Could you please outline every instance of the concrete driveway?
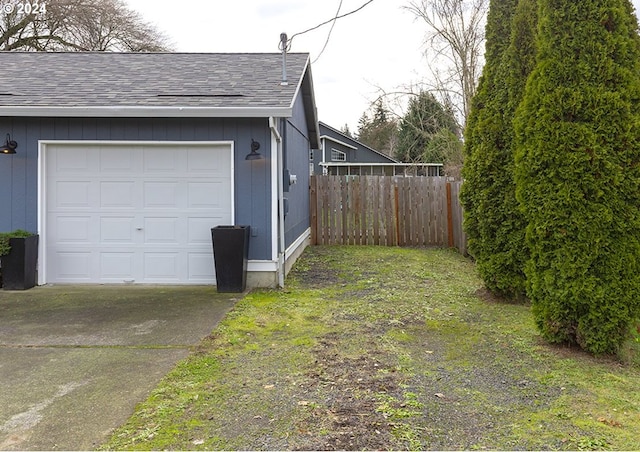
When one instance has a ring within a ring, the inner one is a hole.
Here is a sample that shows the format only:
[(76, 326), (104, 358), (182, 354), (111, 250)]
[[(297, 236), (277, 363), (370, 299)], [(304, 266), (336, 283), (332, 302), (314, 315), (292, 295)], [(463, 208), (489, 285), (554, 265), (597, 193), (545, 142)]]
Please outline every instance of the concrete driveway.
[(127, 420), (137, 403), (145, 399), (163, 376), (190, 352), (192, 346), (208, 335), (242, 294), (217, 294), (215, 287), (68, 286), (36, 287), (24, 292), (0, 291), (0, 450), (86, 450), (95, 448), (104, 442), (113, 430)]

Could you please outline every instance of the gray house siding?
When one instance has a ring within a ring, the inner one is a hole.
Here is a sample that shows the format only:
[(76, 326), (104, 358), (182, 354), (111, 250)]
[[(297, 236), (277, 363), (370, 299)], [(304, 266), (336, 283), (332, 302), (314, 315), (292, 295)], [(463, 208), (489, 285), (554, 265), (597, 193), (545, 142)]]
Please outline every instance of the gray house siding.
[[(0, 118), (0, 131), (10, 133), (12, 139), (18, 142), (18, 153), (12, 156), (0, 156), (0, 230), (7, 231), (19, 228), (37, 232), (38, 210), (38, 140), (103, 140), (126, 141), (233, 141), (235, 145), (235, 224), (247, 224), (257, 228), (259, 235), (251, 237), (249, 259), (268, 260), (272, 259), (271, 182), (270, 164), (271, 150), (271, 136), (266, 119), (142, 118)], [(248, 161), (244, 158), (249, 152), (252, 138), (261, 144), (260, 152), (266, 160)], [(297, 192), (294, 197), (295, 203), (299, 202)], [(299, 229), (298, 225), (294, 225), (293, 230)]]
[(288, 212), (285, 218), (285, 245), (288, 247), (310, 227), (309, 212), (309, 178), (308, 159), (310, 148), (310, 139), (308, 130), (306, 126), (306, 117), (301, 96), (299, 96), (294, 105), (292, 118), (285, 120), (287, 138), (285, 168), (289, 170), (290, 174), (297, 176), (297, 182), (291, 186), (286, 179), (284, 183), (284, 197), (288, 199)]

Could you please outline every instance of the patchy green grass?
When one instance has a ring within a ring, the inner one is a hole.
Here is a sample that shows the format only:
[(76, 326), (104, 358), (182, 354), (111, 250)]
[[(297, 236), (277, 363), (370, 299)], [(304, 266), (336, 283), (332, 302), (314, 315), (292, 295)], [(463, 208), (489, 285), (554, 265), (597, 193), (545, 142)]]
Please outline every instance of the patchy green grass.
[(307, 250), (287, 280), (287, 289), (254, 291), (244, 298), (192, 355), (176, 367), (103, 448), (108, 449), (227, 449), (273, 450), (278, 449), (379, 449), (461, 449), (640, 450), (640, 357), (637, 335), (621, 350), (621, 359), (591, 357), (577, 350), (547, 346), (538, 338), (528, 306), (499, 303), (483, 292), (472, 263), (451, 251), (370, 247), (315, 247)]

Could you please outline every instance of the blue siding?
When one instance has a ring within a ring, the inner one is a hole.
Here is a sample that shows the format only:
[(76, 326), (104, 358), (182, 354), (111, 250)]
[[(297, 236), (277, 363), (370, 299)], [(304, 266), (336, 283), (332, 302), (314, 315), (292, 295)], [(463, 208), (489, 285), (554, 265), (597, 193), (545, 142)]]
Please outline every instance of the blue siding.
[[(289, 186), (284, 195), (289, 201), (289, 209), (285, 219), (285, 243), (287, 248), (310, 227), (309, 214), (309, 185), (310, 181), (309, 168), (309, 162), (310, 142), (309, 133), (306, 127), (306, 118), (301, 95), (294, 104), (293, 117), (286, 121), (286, 153), (285, 168), (292, 174), (297, 176), (297, 183)], [(285, 182), (285, 191), (288, 186)]]
[[(235, 212), (237, 224), (247, 224), (258, 229), (258, 236), (250, 239), (250, 259), (271, 260), (271, 195), (270, 170), (271, 142), (267, 119), (140, 118), (0, 118), (0, 137), (3, 141), (7, 132), (18, 142), (17, 154), (12, 156), (0, 155), (0, 232), (20, 228), (37, 231), (38, 140), (186, 141), (235, 141)], [(249, 152), (252, 138), (261, 143), (260, 152), (266, 157), (263, 161), (246, 161), (245, 157)], [(301, 181), (301, 186), (308, 187), (307, 182)], [(300, 194), (296, 194), (296, 203), (299, 203)], [(306, 130), (303, 121), (301, 129)], [(300, 176), (302, 171), (296, 170)]]

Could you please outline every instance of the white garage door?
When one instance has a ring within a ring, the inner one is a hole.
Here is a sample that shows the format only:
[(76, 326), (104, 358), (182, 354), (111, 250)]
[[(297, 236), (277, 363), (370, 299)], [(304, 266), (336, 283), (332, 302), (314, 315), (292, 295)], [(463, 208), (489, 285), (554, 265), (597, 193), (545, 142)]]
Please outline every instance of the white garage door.
[(44, 149), (45, 169), (45, 278), (47, 283), (125, 283), (206, 284), (215, 282), (210, 229), (218, 224), (233, 224), (232, 144), (228, 143), (218, 144), (144, 144), (75, 144), (47, 144)]

